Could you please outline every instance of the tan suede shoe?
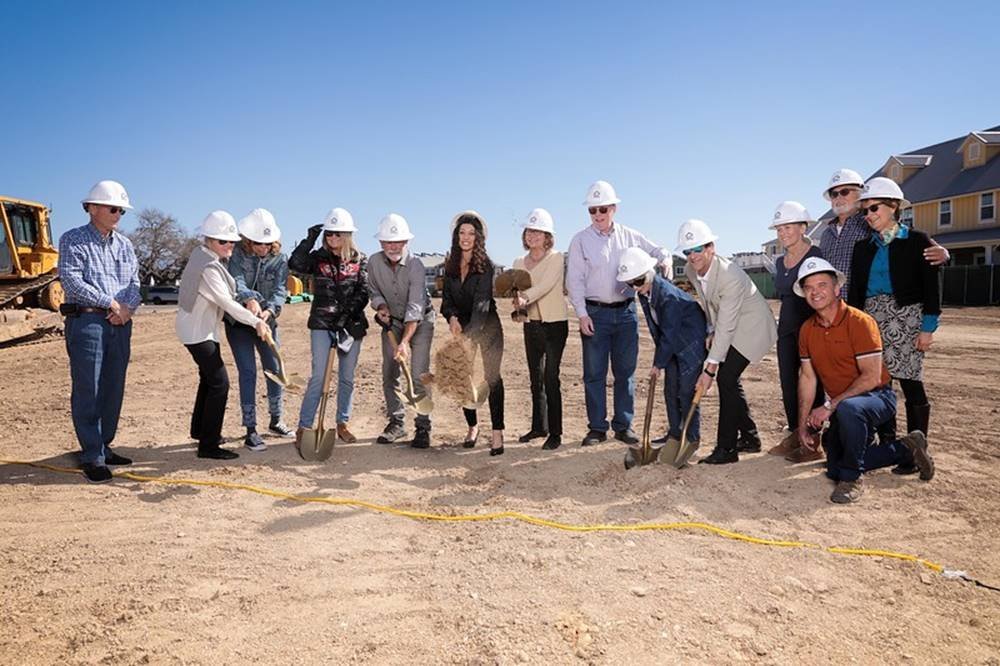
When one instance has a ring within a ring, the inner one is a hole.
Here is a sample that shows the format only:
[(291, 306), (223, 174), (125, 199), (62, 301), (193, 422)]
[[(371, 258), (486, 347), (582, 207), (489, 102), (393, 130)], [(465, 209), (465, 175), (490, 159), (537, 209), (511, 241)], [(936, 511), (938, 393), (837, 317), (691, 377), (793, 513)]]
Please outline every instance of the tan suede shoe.
[(348, 428), (348, 423), (337, 423), (337, 437), (342, 441), (346, 443), (353, 443), (357, 441), (357, 439), (354, 434), (352, 434)]

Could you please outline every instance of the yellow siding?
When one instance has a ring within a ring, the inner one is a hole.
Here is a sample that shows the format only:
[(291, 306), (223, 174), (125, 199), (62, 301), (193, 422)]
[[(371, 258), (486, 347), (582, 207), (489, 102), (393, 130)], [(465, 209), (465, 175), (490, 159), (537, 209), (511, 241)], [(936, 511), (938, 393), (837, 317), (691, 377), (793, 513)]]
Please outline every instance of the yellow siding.
[[(980, 193), (965, 195), (951, 199), (952, 205), (952, 222), (950, 226), (944, 227), (938, 227), (939, 207), (939, 201), (918, 204), (914, 206), (914, 227), (929, 234), (976, 229), (985, 227), (996, 226), (997, 222), (982, 225), (979, 220), (980, 203)], [(997, 214), (1000, 210), (1000, 191), (994, 191), (994, 220), (998, 219)]]

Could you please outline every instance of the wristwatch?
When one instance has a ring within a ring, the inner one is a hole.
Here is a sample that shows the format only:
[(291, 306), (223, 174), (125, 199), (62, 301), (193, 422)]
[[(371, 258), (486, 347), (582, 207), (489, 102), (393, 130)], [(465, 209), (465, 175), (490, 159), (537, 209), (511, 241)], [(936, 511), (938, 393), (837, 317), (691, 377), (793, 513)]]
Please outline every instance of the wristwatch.
[(823, 407), (827, 410), (832, 412), (834, 410), (832, 402), (828, 399), (823, 403)]

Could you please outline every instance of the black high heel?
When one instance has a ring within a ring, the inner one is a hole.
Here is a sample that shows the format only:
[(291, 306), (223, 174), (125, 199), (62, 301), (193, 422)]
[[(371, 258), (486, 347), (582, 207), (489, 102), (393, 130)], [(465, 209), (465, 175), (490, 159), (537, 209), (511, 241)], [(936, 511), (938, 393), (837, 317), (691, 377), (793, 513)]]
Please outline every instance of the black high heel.
[(496, 456), (504, 454), (504, 446), (502, 445), (494, 449), (491, 446), (490, 452), (490, 456)]
[(479, 431), (477, 430), (475, 439), (468, 439), (462, 442), (462, 447), (468, 449), (475, 448), (479, 435)]

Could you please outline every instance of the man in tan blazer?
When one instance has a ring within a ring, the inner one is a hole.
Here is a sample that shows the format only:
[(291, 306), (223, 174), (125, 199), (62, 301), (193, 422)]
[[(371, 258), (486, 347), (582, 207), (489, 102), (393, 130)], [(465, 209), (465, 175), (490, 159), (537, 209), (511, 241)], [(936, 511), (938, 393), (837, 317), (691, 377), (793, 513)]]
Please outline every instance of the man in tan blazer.
[(706, 311), (709, 335), (707, 345), (709, 350), (704, 369), (697, 385), (703, 393), (710, 388), (713, 380), (718, 382), (720, 403), (716, 445), (711, 455), (699, 462), (711, 464), (723, 464), (738, 462), (738, 451), (757, 452), (761, 447), (756, 425), (752, 419), (740, 378), (747, 366), (760, 360), (775, 344), (777, 337), (775, 319), (767, 303), (745, 272), (737, 265), (716, 255), (714, 243), (718, 238), (702, 220), (689, 220), (680, 227), (676, 251), (688, 260), (687, 272)]

